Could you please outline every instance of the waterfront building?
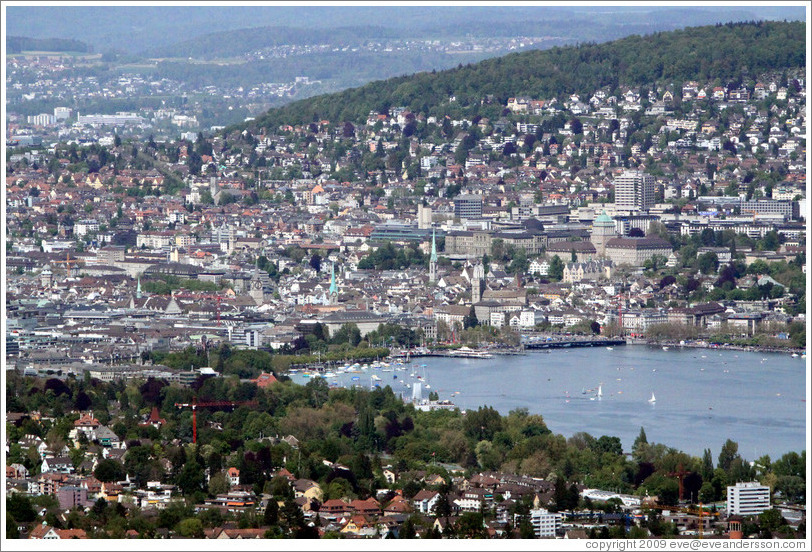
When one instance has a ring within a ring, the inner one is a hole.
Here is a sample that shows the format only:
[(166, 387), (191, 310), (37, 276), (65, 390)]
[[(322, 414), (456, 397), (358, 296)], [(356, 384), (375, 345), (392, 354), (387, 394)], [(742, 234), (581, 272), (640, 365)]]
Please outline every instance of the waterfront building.
[(728, 515), (757, 515), (771, 508), (770, 499), (770, 487), (754, 481), (755, 482), (740, 482), (735, 485), (727, 487), (727, 511)]

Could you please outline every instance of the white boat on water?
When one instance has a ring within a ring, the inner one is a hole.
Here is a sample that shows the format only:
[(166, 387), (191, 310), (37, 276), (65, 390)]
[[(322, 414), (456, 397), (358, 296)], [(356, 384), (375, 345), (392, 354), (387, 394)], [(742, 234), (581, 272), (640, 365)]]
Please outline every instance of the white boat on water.
[(656, 399), (654, 394), (652, 391), (651, 398), (647, 401), (651, 404), (652, 404), (656, 403)]
[(377, 381), (381, 381), (381, 378), (378, 376), (374, 374), (371, 377), (372, 380)]
[(465, 346), (453, 351), (450, 351), (446, 354), (449, 356), (465, 358), (471, 358), (488, 359), (493, 357), (493, 355), (483, 350), (475, 350)]
[(591, 402), (592, 401), (597, 400), (601, 400), (602, 398), (602, 384), (599, 384), (596, 395), (594, 397), (590, 397)]
[(669, 347), (667, 346), (663, 346), (662, 349), (664, 351), (668, 351), (669, 349)]

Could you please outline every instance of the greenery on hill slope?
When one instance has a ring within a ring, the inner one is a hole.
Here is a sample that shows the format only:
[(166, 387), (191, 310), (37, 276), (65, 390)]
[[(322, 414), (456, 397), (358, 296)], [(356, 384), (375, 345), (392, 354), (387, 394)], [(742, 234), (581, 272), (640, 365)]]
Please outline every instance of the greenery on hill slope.
[(251, 128), (273, 128), (280, 124), (302, 124), (317, 119), (361, 121), (373, 110), (380, 111), (392, 106), (406, 106), (421, 113), (446, 103), (453, 93), (459, 105), (471, 105), (474, 112), (485, 95), (493, 95), (495, 101), (503, 105), (509, 96), (524, 95), (539, 98), (549, 98), (571, 93), (589, 94), (605, 86), (612, 90), (624, 86), (647, 85), (662, 81), (679, 87), (683, 81), (717, 79), (726, 84), (745, 75), (754, 76), (762, 72), (805, 65), (805, 28), (802, 22), (757, 22), (699, 27), (644, 36), (633, 36), (605, 44), (586, 44), (575, 47), (557, 47), (549, 50), (523, 52), (441, 72), (423, 73), (370, 83), (362, 87), (300, 101), (270, 111), (250, 124)]
[(92, 52), (92, 49), (84, 42), (77, 40), (53, 38), (42, 39), (18, 36), (8, 36), (6, 40), (7, 48), (7, 53), (12, 54), (20, 53), (24, 51), (63, 52)]

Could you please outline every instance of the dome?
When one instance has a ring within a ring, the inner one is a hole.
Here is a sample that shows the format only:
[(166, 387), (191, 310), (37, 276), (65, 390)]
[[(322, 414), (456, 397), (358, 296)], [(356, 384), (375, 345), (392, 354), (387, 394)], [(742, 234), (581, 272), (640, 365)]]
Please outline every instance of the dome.
[(601, 214), (593, 221), (593, 225), (610, 225), (614, 226), (615, 224), (614, 220), (606, 214), (605, 210), (602, 210)]

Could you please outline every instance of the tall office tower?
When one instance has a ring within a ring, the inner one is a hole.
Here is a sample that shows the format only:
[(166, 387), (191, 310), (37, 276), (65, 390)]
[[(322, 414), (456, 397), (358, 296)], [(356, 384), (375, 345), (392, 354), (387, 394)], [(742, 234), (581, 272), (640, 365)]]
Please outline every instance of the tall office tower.
[(655, 177), (646, 174), (642, 171), (634, 170), (627, 170), (621, 175), (615, 178), (614, 182), (615, 190), (615, 204), (617, 210), (646, 211), (654, 205), (655, 189)]

